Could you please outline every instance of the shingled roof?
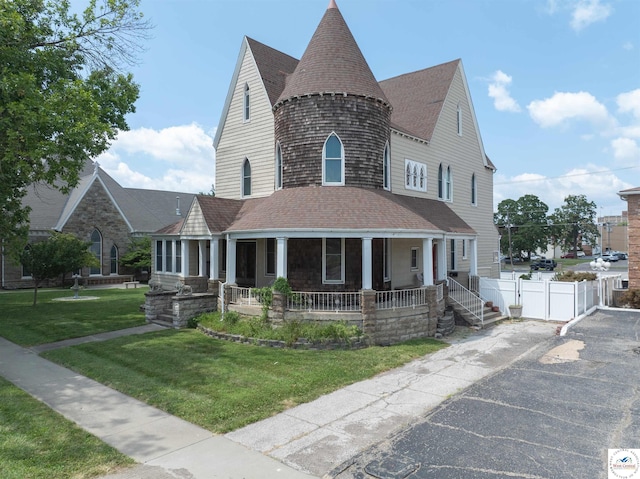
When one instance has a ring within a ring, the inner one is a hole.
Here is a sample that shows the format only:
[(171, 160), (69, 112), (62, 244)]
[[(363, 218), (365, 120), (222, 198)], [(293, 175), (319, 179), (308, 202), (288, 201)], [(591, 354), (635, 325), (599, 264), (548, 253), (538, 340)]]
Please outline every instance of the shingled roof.
[[(349, 187), (319, 187), (311, 186), (278, 190), (268, 197), (252, 200), (246, 203), (235, 222), (228, 228), (227, 232), (239, 232), (271, 230), (353, 230), (416, 231), (442, 233), (476, 234), (474, 230), (441, 201), (393, 194), (384, 190)], [(291, 205), (305, 205), (305, 208), (291, 208)]]
[(252, 53), (266, 90), (271, 104), (273, 106), (284, 89), (287, 76), (293, 73), (299, 62), (297, 59), (253, 39), (246, 37), (247, 42)]
[(431, 140), (436, 124), (454, 76), (460, 62), (459, 59), (425, 69), (388, 79), (380, 82), (380, 86), (393, 107), (391, 119), (392, 125), (400, 130), (422, 139)]
[(388, 104), (385, 95), (376, 80), (335, 2), (332, 1), (324, 15), (294, 72), (287, 80), (286, 85), (278, 99), (278, 103), (285, 101), (293, 97), (323, 93), (343, 93), (374, 98)]

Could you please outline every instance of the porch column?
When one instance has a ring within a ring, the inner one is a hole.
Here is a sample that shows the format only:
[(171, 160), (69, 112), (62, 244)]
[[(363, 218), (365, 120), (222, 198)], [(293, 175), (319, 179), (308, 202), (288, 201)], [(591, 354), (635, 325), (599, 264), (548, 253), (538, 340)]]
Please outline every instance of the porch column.
[(236, 284), (236, 239), (229, 236), (227, 236), (227, 273), (226, 284)]
[(362, 290), (372, 290), (372, 238), (368, 237), (366, 238), (362, 238)]
[(184, 278), (188, 277), (190, 272), (189, 269), (189, 240), (181, 240), (181, 271)]
[(423, 284), (420, 286), (430, 286), (434, 284), (433, 271), (433, 260), (432, 256), (433, 244), (433, 238), (423, 238), (423, 263), (422, 267), (423, 273)]
[(278, 237), (277, 240), (276, 263), (276, 277), (280, 277), (287, 278), (287, 238), (283, 237)]
[(438, 250), (438, 259), (437, 257), (438, 265), (438, 280), (443, 280), (447, 278), (447, 253), (446, 238), (438, 240), (439, 245)]
[(199, 240), (198, 243), (199, 249), (198, 276), (202, 277), (206, 277), (206, 240)]
[(210, 279), (219, 279), (219, 242), (217, 238), (210, 241), (210, 271), (209, 273)]
[(469, 240), (470, 270), (470, 276), (478, 276), (477, 259), (477, 239), (473, 239)]

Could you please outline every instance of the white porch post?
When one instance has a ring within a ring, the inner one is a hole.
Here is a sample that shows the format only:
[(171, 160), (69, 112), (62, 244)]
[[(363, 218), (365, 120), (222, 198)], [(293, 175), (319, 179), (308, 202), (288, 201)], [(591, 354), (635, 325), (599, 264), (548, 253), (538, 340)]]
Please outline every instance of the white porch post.
[(236, 239), (229, 236), (227, 236), (227, 277), (226, 284), (236, 284)]
[(362, 290), (372, 290), (372, 238), (368, 237), (366, 238), (362, 238)]
[(443, 239), (438, 240), (439, 244), (437, 262), (438, 260), (438, 279), (443, 280), (447, 278), (447, 253), (446, 238), (441, 238)]
[(470, 276), (478, 276), (477, 253), (477, 239), (475, 238), (470, 240), (469, 239), (470, 271)]
[(280, 277), (287, 278), (287, 238), (283, 237), (278, 237), (277, 240), (276, 263), (276, 277)]
[(215, 280), (219, 279), (219, 241), (216, 237), (215, 239), (210, 240), (210, 269), (209, 276), (210, 274), (210, 279)]
[(206, 240), (198, 240), (199, 253), (198, 272), (198, 276), (202, 277), (206, 276)]
[(430, 286), (434, 284), (433, 271), (433, 238), (423, 238), (423, 263), (422, 267), (423, 271), (423, 282), (422, 286)]
[(185, 239), (181, 241), (181, 271), (184, 278), (188, 277), (190, 272), (189, 271), (189, 240)]

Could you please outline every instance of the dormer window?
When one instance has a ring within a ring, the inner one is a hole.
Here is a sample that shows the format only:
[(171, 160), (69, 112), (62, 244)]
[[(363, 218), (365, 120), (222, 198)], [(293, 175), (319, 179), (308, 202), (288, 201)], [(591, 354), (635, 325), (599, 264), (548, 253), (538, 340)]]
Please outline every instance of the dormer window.
[(247, 123), (250, 119), (250, 89), (248, 84), (245, 84), (244, 90), (243, 101), (243, 121)]
[(242, 169), (242, 197), (251, 196), (251, 166), (248, 158), (245, 158)]
[(323, 149), (323, 185), (344, 185), (344, 151), (342, 143), (338, 136), (334, 133), (332, 133), (325, 142)]
[(276, 150), (275, 173), (275, 189), (277, 190), (282, 188), (283, 180), (283, 169), (282, 152), (279, 142), (276, 145)]

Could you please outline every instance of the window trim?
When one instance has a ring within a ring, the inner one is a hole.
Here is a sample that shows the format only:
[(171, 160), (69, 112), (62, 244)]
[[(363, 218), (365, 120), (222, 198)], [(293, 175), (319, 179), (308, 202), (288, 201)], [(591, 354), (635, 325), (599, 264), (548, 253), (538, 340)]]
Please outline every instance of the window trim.
[(275, 178), (275, 190), (279, 190), (283, 188), (283, 165), (282, 150), (279, 142), (276, 143), (275, 162), (275, 174), (274, 172)]
[(473, 173), (471, 179), (471, 205), (476, 206), (477, 206), (477, 182), (475, 173)]
[(250, 122), (251, 114), (250, 88), (248, 84), (249, 83), (245, 83), (243, 94), (243, 123)]
[(419, 271), (420, 261), (420, 247), (411, 247), (410, 256), (410, 271)]
[(428, 188), (427, 186), (428, 182), (428, 169), (426, 164), (421, 162), (416, 161), (405, 158), (405, 189), (422, 192), (427, 192)]
[[(246, 156), (242, 164), (241, 175), (241, 194), (242, 198), (251, 196), (252, 192), (252, 173), (251, 162)], [(248, 194), (247, 191), (247, 180), (248, 182)], [(248, 175), (247, 172), (247, 167), (248, 169)]]
[[(323, 284), (345, 284), (345, 238), (326, 238), (326, 237), (322, 239), (322, 278)], [(341, 265), (340, 278), (339, 280), (331, 279), (327, 279), (327, 250), (326, 246), (327, 240), (339, 240), (341, 248), (340, 259)]]
[[(322, 186), (345, 186), (345, 154), (344, 145), (342, 141), (338, 135), (333, 131), (326, 139), (323, 145), (322, 152)], [(328, 160), (333, 161), (340, 160), (340, 174), (341, 178), (339, 182), (327, 181), (326, 178), (327, 171), (326, 164)], [(338, 141), (340, 145), (340, 158), (328, 158), (326, 155), (326, 149), (328, 141), (334, 136)]]
[(391, 168), (390, 149), (389, 142), (387, 141), (384, 148), (383, 157), (383, 189), (390, 191), (391, 189)]

